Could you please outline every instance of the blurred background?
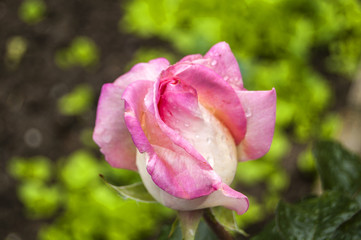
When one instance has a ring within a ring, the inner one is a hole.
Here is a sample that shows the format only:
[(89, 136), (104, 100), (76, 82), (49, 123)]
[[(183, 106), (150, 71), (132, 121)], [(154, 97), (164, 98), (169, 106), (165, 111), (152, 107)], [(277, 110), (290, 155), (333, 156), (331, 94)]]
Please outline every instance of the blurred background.
[(355, 152), (361, 152), (361, 64), (361, 3), (357, 0), (253, 0), (231, 1), (205, 0), (195, 2), (191, 0), (67, 0), (0, 0), (0, 234), (0, 238), (8, 240), (35, 239), (166, 239), (176, 212), (156, 204), (146, 204), (122, 199), (99, 179), (100, 172), (115, 185), (125, 185), (139, 181), (138, 173), (110, 168), (91, 139), (97, 101), (102, 84), (113, 81), (136, 63), (164, 56), (174, 63), (186, 54), (203, 53), (220, 40), (228, 42), (240, 65), (245, 87), (250, 90), (268, 90), (275, 86), (277, 93), (277, 116), (275, 136), (270, 152), (261, 159), (239, 164), (233, 187), (249, 196), (251, 205), (248, 213), (237, 217), (237, 223), (251, 235), (259, 232), (270, 217), (280, 199), (293, 202), (318, 191), (318, 183), (311, 148), (312, 142), (329, 138), (338, 139)]

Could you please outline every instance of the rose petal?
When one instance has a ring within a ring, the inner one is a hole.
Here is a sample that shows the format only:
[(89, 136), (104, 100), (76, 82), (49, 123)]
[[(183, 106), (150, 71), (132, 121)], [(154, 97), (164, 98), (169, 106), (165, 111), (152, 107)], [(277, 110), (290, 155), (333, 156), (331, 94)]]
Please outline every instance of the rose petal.
[(180, 147), (174, 144), (172, 140), (162, 130), (158, 125), (157, 119), (154, 118), (153, 110), (149, 108), (147, 93), (152, 91), (152, 86), (150, 81), (136, 81), (127, 87), (126, 91), (124, 92), (123, 97), (126, 103), (125, 120), (127, 126), (132, 136), (134, 142), (140, 152), (147, 152), (150, 158), (147, 164), (147, 169), (153, 180), (159, 187), (170, 194), (179, 198), (187, 199), (191, 199), (210, 194), (215, 190), (213, 186), (221, 181), (209, 165), (199, 154), (193, 154), (199, 158), (195, 158)]
[(220, 42), (213, 46), (207, 53), (204, 57), (206, 59), (210, 59), (210, 67), (234, 88), (241, 90), (243, 89), (243, 83), (241, 74), (238, 63), (229, 46), (226, 42)]
[(247, 131), (244, 139), (238, 147), (238, 157), (240, 161), (250, 160), (260, 158), (269, 151), (271, 145), (274, 132), (276, 113), (276, 93), (274, 89), (267, 91), (236, 91), (245, 109), (247, 120)]
[(152, 81), (155, 82), (159, 76), (161, 72), (169, 66), (169, 63), (167, 59), (163, 58), (159, 58), (150, 61), (147, 63), (140, 63), (135, 65), (130, 71), (116, 79), (114, 83), (114, 84), (123, 88), (124, 89), (131, 83), (135, 81), (142, 80)]
[(137, 170), (135, 163), (135, 148), (130, 135), (125, 125), (123, 114), (124, 114), (124, 107), (121, 97), (125, 88), (131, 83), (138, 80), (147, 80), (156, 81), (162, 71), (169, 66), (169, 62), (165, 58), (160, 58), (149, 61), (149, 63), (141, 63), (136, 65), (127, 73), (121, 76), (112, 84), (104, 84), (100, 95), (97, 113), (96, 124), (93, 135), (93, 139), (100, 147), (106, 159), (113, 167)]
[(130, 133), (134, 143), (140, 152), (145, 152), (152, 153), (154, 152), (142, 128), (141, 124), (141, 120), (145, 107), (144, 101), (146, 97), (147, 93), (152, 91), (153, 83), (150, 81), (136, 81), (129, 85), (124, 92), (122, 98), (125, 102), (125, 110), (124, 115), (125, 123)]
[(191, 130), (199, 129), (203, 123), (202, 116), (198, 104), (198, 99), (196, 90), (192, 87), (178, 81), (175, 81), (175, 83), (166, 83), (162, 85), (161, 93), (160, 98), (158, 104), (158, 109), (161, 119), (170, 127), (175, 130), (179, 132), (185, 132)]
[(194, 54), (192, 55), (188, 55), (182, 58), (179, 62), (191, 62), (196, 60), (203, 59), (203, 56), (200, 54)]
[(223, 183), (221, 188), (217, 191), (211, 194), (207, 199), (204, 204), (206, 204), (212, 207), (215, 206), (223, 206), (229, 209), (236, 211), (239, 215), (243, 214), (248, 210), (249, 204), (248, 198), (243, 194), (234, 190), (227, 185)]
[(193, 87), (197, 91), (200, 103), (208, 109), (228, 128), (235, 140), (236, 144), (239, 144), (244, 137), (246, 128), (246, 120), (243, 108), (237, 95), (233, 88), (213, 71), (206, 67), (201, 65), (181, 64), (177, 64), (167, 69), (169, 70), (162, 73), (162, 77), (167, 77), (173, 75), (177, 79)]
[(153, 196), (157, 201), (170, 208), (182, 211), (189, 211), (206, 208), (218, 206), (223, 206), (232, 210), (235, 210), (238, 214), (242, 214), (246, 212), (248, 208), (249, 204), (248, 200), (246, 196), (232, 189), (224, 183), (218, 184), (219, 190), (213, 192), (209, 195), (190, 200), (178, 198), (166, 192), (161, 189), (153, 182), (149, 173), (145, 169), (146, 162), (149, 158), (146, 153), (142, 154), (141, 155), (138, 151), (137, 156), (137, 165), (139, 169), (142, 179), (147, 189)]
[(156, 154), (150, 154), (150, 158), (147, 165), (147, 170), (155, 184), (166, 192), (173, 196), (184, 199), (192, 199), (207, 195), (216, 190), (216, 186), (221, 180), (206, 161), (195, 158), (182, 149), (175, 146), (173, 149), (163, 148), (159, 146), (153, 145)]
[(123, 115), (124, 114), (123, 103), (121, 97), (123, 89), (110, 83), (103, 85), (100, 96), (98, 105), (96, 121), (93, 137), (94, 141), (100, 146), (100, 149), (111, 166), (118, 168), (123, 168), (133, 170), (137, 170), (135, 163), (135, 156), (136, 150), (129, 133), (125, 125)]

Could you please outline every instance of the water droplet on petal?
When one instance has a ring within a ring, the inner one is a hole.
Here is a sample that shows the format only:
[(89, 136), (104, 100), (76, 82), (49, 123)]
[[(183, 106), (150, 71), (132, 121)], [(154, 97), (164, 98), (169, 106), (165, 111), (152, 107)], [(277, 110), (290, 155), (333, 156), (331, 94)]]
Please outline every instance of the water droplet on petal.
[(207, 138), (207, 143), (209, 144), (213, 143), (212, 142), (211, 138)]
[(224, 76), (224, 80), (226, 81), (230, 78), (227, 76), (228, 75)]
[(189, 127), (190, 125), (187, 123), (184, 124), (185, 127)]
[(212, 157), (210, 156), (209, 155), (206, 159), (207, 161), (211, 166), (212, 168), (214, 165), (214, 161)]
[(248, 118), (252, 116), (252, 113), (250, 109), (246, 108), (245, 113), (246, 118)]
[(195, 138), (198, 139), (201, 137), (198, 135), (196, 135)]
[(217, 63), (217, 61), (216, 60), (212, 60), (211, 62), (211, 66), (215, 66)]

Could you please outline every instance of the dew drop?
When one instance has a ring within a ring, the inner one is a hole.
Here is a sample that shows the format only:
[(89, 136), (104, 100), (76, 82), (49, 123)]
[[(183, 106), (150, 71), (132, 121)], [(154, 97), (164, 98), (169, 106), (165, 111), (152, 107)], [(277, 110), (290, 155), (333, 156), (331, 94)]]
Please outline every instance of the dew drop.
[(212, 168), (214, 165), (214, 161), (212, 157), (210, 156), (209, 155), (206, 159), (207, 161), (211, 166)]
[(226, 81), (230, 78), (227, 76), (228, 75), (224, 76), (224, 80)]
[(211, 66), (215, 66), (217, 63), (217, 61), (216, 60), (212, 60), (211, 65)]
[(190, 125), (187, 123), (184, 124), (185, 127), (189, 127)]
[(212, 142), (211, 138), (207, 138), (207, 143), (209, 144), (213, 143)]
[(251, 113), (250, 109), (247, 108), (245, 111), (245, 115), (247, 119), (248, 118), (252, 116), (252, 111)]
[(201, 137), (198, 135), (196, 135), (195, 138), (198, 139)]

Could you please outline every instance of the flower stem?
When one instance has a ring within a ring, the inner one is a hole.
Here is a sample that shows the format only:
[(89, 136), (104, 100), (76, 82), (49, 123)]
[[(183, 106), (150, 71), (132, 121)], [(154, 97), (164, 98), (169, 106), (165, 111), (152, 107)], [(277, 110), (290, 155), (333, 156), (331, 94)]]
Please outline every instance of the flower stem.
[(211, 209), (206, 209), (203, 214), (204, 219), (209, 226), (217, 236), (219, 239), (226, 240), (233, 240), (233, 238), (231, 234), (226, 230), (224, 228), (221, 224), (218, 223), (212, 214), (210, 210)]
[(195, 240), (195, 236), (198, 225), (202, 216), (202, 214), (203, 210), (196, 210), (194, 211), (180, 211), (179, 210), (178, 215), (180, 222), (181, 231), (182, 231), (183, 240)]

